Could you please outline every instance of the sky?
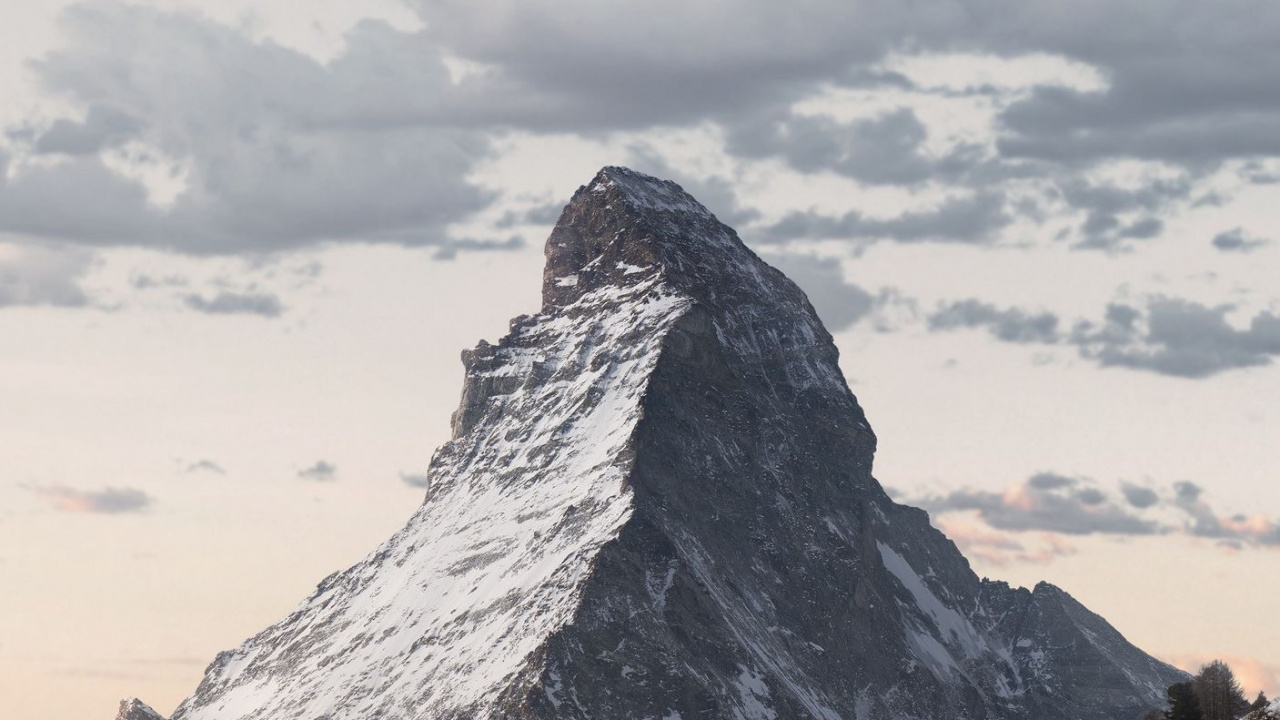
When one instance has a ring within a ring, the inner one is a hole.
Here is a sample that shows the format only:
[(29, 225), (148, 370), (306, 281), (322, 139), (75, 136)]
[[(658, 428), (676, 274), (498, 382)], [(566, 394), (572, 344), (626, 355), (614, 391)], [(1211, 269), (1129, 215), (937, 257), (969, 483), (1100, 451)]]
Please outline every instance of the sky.
[(0, 408), (0, 692), (10, 713), (33, 720), (110, 717), (122, 697), (137, 695), (167, 714), (196, 685), (208, 661), (289, 612), (324, 576), (355, 561), (403, 524), (420, 501), (429, 456), (444, 441), (461, 386), (460, 350), (503, 335), (510, 317), (537, 310), (543, 242), (563, 203), (603, 165), (621, 164), (678, 181), (805, 289), (837, 341), (843, 369), (880, 438), (875, 474), (897, 500), (923, 506), (984, 577), (1059, 584), (1148, 652), (1189, 669), (1217, 656), (1229, 660), (1248, 690), (1280, 694), (1280, 409), (1280, 53), (1280, 5), (1264, 0), (925, 0), (683, 1), (391, 0), (156, 0), (132, 3), (0, 0)]

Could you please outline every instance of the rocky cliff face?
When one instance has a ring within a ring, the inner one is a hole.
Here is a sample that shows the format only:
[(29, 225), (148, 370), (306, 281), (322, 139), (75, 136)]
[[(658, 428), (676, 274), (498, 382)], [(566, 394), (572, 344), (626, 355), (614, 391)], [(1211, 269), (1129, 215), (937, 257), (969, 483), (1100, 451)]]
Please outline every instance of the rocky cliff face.
[(215, 660), (197, 691), (174, 712), (173, 720), (297, 720), (529, 718), (961, 719), (1113, 720), (1162, 703), (1164, 687), (1184, 676), (1137, 650), (1103, 620), (1045, 583), (1030, 591), (979, 580), (953, 544), (931, 527), (924, 511), (891, 502), (871, 473), (876, 437), (838, 368), (836, 348), (799, 288), (748, 250), (733, 232), (676, 185), (620, 168), (607, 168), (573, 197), (548, 241), (541, 313), (515, 319), (506, 338), (464, 353), (467, 377), (451, 440), (432, 459), (428, 497), (407, 526), (355, 567), (330, 577), (292, 615)]

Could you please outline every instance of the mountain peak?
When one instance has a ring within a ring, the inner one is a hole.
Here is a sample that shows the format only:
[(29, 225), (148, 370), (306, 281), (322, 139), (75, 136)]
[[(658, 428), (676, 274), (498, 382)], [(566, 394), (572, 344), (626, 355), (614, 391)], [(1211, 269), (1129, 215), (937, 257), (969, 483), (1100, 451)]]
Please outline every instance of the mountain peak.
[(600, 170), (590, 183), (580, 187), (566, 206), (546, 243), (543, 294), (544, 304), (567, 305), (589, 291), (605, 285), (629, 284), (653, 272), (661, 273), (668, 282), (691, 290), (695, 287), (753, 280), (749, 277), (732, 277), (735, 270), (749, 274), (772, 273), (788, 282), (759, 259), (740, 241), (735, 232), (673, 181), (661, 179), (623, 167), (608, 166)]
[(136, 698), (127, 698), (121, 702), (118, 714), (116, 720), (165, 720), (161, 715), (145, 703)]
[[(877, 440), (841, 372), (834, 343), (799, 287), (750, 251), (733, 232), (674, 183), (609, 166), (573, 196), (548, 239), (543, 308), (516, 319), (505, 338), (464, 353), (466, 377), (452, 437), (431, 458), (428, 496), (403, 529), (355, 566), (329, 577), (288, 617), (214, 660), (201, 686), (175, 710), (172, 720), (293, 720), (297, 718), (458, 720), (706, 717), (714, 720), (948, 718), (960, 720), (1103, 720), (1139, 714), (1180, 674), (1139, 652), (1100, 619), (1065, 601), (1037, 602), (1045, 593), (979, 581), (954, 545), (930, 525), (925, 512), (894, 503), (870, 473)], [(1100, 696), (1090, 679), (1106, 674), (1109, 692)]]

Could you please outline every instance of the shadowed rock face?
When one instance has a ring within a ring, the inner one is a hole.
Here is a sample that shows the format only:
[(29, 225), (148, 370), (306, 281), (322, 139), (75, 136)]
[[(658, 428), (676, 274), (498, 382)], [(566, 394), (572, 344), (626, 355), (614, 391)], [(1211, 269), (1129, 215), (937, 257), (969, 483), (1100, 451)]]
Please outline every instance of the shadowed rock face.
[(1062, 591), (1042, 583), (1032, 591), (979, 580), (953, 544), (931, 527), (924, 511), (891, 502), (871, 473), (876, 437), (840, 372), (836, 348), (799, 288), (748, 250), (733, 232), (676, 185), (621, 168), (607, 168), (573, 197), (548, 241), (541, 313), (513, 321), (510, 335), (462, 354), (468, 375), (450, 441), (432, 458), (429, 497), (404, 529), (356, 566), (327, 579), (290, 617), (215, 660), (201, 686), (175, 711), (174, 720), (552, 718), (1093, 719), (1126, 718), (1162, 702), (1164, 688), (1184, 675), (1146, 655)]

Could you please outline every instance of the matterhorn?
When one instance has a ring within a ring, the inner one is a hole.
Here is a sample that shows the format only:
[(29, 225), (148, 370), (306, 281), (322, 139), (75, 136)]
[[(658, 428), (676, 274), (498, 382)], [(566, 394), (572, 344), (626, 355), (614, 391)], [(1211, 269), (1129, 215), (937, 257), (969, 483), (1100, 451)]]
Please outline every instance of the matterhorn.
[[(925, 511), (892, 501), (872, 473), (877, 437), (842, 374), (835, 345), (799, 287), (748, 249), (734, 232), (673, 182), (609, 166), (572, 196), (547, 242), (540, 312), (514, 319), (505, 338), (464, 352), (465, 384), (449, 440), (432, 457), (427, 497), (405, 527), (353, 567), (324, 579), (290, 616), (214, 659), (198, 688), (173, 712), (171, 720), (794, 720), (1126, 720), (1163, 703), (1165, 688), (1186, 675), (1144, 653), (1064, 591), (1044, 583), (1028, 590), (978, 578), (954, 544), (931, 526)], [(126, 720), (164, 720), (142, 702), (129, 699), (120, 710)]]

